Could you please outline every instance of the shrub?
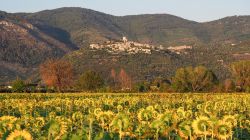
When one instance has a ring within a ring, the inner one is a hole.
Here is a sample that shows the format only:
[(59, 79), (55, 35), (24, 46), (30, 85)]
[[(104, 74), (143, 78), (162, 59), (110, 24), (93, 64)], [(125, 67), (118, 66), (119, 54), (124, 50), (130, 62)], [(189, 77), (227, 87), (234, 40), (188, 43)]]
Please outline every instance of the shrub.
[(22, 80), (18, 78), (18, 80), (17, 78), (14, 82), (13, 80), (12, 87), (12, 92), (19, 92), (20, 93), (25, 91), (25, 84), (23, 80), (22, 82)]
[(84, 73), (79, 77), (77, 84), (77, 88), (81, 90), (88, 91), (95, 91), (103, 87), (104, 85), (104, 81), (100, 75), (100, 74), (94, 71), (88, 71)]

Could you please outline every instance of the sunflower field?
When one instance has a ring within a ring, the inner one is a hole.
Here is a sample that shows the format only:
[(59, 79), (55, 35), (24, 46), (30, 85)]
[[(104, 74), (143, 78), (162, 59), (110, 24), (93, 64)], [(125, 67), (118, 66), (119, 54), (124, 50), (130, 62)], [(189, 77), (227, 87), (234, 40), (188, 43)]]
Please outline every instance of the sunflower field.
[(98, 140), (135, 140), (139, 139), (156, 140), (250, 140), (250, 94), (211, 94), (151, 94), (147, 93), (143, 94), (99, 94), (75, 93), (73, 94), (0, 94), (0, 138), (4, 140)]

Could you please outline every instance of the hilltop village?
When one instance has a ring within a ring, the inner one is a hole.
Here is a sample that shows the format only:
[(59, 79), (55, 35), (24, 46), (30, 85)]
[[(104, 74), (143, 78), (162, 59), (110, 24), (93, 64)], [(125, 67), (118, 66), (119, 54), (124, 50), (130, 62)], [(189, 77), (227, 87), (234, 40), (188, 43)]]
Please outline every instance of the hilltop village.
[(121, 41), (108, 41), (103, 44), (92, 44), (90, 45), (90, 49), (97, 50), (105, 50), (109, 52), (109, 53), (116, 54), (122, 53), (135, 54), (140, 53), (151, 54), (153, 50), (154, 51), (161, 51), (168, 50), (177, 54), (181, 54), (183, 51), (185, 54), (185, 50), (192, 49), (192, 46), (185, 46), (187, 45), (181, 46), (177, 46), (173, 47), (171, 46), (167, 48), (164, 48), (162, 45), (156, 46), (148, 44), (144, 44), (128, 40), (127, 37), (123, 37)]

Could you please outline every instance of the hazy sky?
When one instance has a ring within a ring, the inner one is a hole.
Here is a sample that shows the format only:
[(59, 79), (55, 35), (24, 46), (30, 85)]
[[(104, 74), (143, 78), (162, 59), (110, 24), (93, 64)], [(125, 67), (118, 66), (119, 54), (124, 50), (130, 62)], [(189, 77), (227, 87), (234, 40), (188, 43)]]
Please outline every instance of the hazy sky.
[(208, 21), (217, 19), (228, 16), (239, 15), (250, 15), (250, 0), (0, 0), (0, 10), (10, 12), (34, 12), (43, 10), (48, 9), (52, 9), (62, 7), (80, 7), (87, 8), (107, 13), (109, 14), (121, 16), (122, 15), (147, 14), (152, 13), (165, 13), (174, 15), (182, 17), (190, 20), (201, 21)]

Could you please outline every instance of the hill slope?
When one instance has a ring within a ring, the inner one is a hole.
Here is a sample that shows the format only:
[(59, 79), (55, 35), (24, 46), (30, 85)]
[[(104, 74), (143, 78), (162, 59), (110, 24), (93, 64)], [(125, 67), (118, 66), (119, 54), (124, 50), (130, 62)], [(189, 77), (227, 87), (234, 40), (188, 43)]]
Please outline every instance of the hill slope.
[[(91, 43), (104, 42), (111, 39), (113, 40), (118, 39), (122, 36), (126, 36), (131, 40), (137, 41), (143, 43), (161, 44), (162, 46), (190, 44), (200, 45), (201, 44), (225, 43), (249, 39), (250, 30), (249, 29), (250, 16), (239, 16), (229, 17), (218, 20), (205, 23), (199, 23), (171, 15), (165, 14), (153, 14), (129, 16), (118, 17), (95, 11), (89, 9), (77, 8), (60, 8), (53, 10), (48, 10), (36, 13), (28, 14), (20, 14), (26, 19), (33, 23), (39, 28), (46, 31), (51, 34), (54, 30), (48, 30), (44, 29), (44, 26), (52, 26), (63, 30), (69, 33), (68, 39), (72, 40), (76, 44), (80, 47), (83, 47)], [(63, 40), (67, 40), (65, 37)]]
[(4, 81), (15, 78), (18, 76), (22, 77), (26, 77), (32, 74), (39, 64), (48, 58), (53, 57), (61, 57), (65, 54), (76, 49), (57, 40), (43, 32), (33, 25), (26, 20), (19, 17), (15, 15), (2, 12), (0, 12), (0, 66), (1, 68), (0, 73), (0, 77), (1, 81)]
[[(165, 14), (155, 14), (139, 15), (118, 17), (95, 11), (89, 9), (77, 8), (61, 8), (53, 10), (48, 10), (35, 13), (23, 13), (9, 14), (4, 12), (0, 12), (0, 31), (0, 66), (1, 64), (0, 77), (1, 81), (6, 81), (11, 80), (18, 76), (25, 78), (32, 76), (37, 72), (37, 66), (49, 57), (64, 57), (72, 61), (79, 73), (87, 69), (97, 69), (103, 73), (108, 73), (111, 68), (119, 69), (124, 68), (132, 74), (137, 79), (148, 79), (145, 77), (167, 76), (171, 76), (176, 68), (186, 66), (204, 65), (215, 71), (222, 79), (228, 76), (227, 71), (228, 64), (233, 61), (240, 59), (248, 59), (250, 51), (250, 16), (240, 16), (228, 17), (214, 21), (203, 23), (191, 21), (171, 15)], [(90, 44), (104, 44), (108, 41), (119, 42), (122, 36), (126, 36), (129, 40), (151, 45), (161, 46), (165, 50), (170, 47), (191, 46), (192, 49), (180, 54), (169, 51), (154, 51), (150, 54), (144, 54), (140, 53), (132, 54), (111, 54), (104, 50), (93, 51), (90, 47)], [(134, 69), (141, 71), (140, 73)]]

